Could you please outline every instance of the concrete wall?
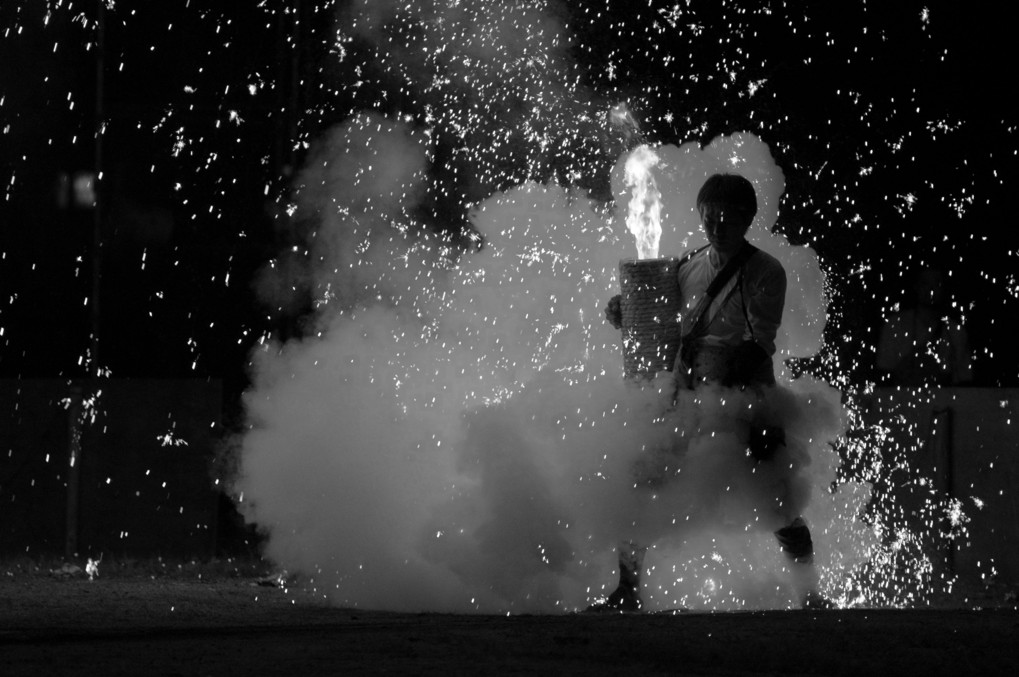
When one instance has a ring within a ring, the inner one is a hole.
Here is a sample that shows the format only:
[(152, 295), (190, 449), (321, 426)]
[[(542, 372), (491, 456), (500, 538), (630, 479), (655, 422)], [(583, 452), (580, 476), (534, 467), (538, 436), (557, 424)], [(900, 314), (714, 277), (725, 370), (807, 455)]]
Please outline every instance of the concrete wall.
[(969, 522), (966, 526), (968, 535), (957, 540), (949, 553), (949, 563), (960, 576), (978, 577), (996, 573), (1001, 582), (1019, 583), (1019, 389), (967, 388), (945, 388), (933, 391), (919, 391), (888, 389), (877, 391), (872, 407), (871, 420), (884, 420), (914, 471), (911, 476), (923, 475), (933, 480), (933, 487), (906, 483), (888, 488), (908, 510), (917, 510), (923, 493), (929, 493), (931, 488), (960, 500)]
[[(210, 468), (222, 406), (221, 384), (203, 380), (103, 380), (94, 383), (101, 388), (91, 419), (88, 399), (93, 391), (87, 383), (82, 384), (81, 456), (78, 480), (76, 551), (84, 555), (115, 554), (199, 556), (211, 554), (216, 549), (220, 495), (211, 481)], [(969, 518), (968, 536), (951, 549), (951, 564), (960, 575), (978, 576), (996, 570), (1002, 580), (1019, 583), (1019, 389), (966, 388), (923, 393), (894, 390), (877, 391), (871, 416), (889, 423), (913, 467), (912, 476), (930, 476), (938, 490), (960, 499)], [(0, 553), (63, 553), (67, 541), (69, 472), (68, 456), (75, 429), (71, 422), (72, 382), (57, 380), (0, 380)], [(904, 483), (880, 489), (893, 492), (906, 511), (917, 508), (930, 487)]]
[[(211, 481), (210, 466), (222, 410), (222, 389), (218, 381), (171, 379), (107, 379), (77, 382), (53, 379), (0, 381), (0, 553), (59, 554), (68, 546), (82, 555), (116, 554), (202, 556), (214, 552), (219, 495)], [(77, 456), (77, 477), (69, 465), (72, 449)]]

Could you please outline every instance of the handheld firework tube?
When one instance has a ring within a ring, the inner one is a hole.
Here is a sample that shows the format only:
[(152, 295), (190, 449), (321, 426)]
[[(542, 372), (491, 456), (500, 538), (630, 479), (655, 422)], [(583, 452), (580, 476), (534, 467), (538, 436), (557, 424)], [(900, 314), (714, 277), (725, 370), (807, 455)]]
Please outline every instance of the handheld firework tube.
[(619, 262), (624, 370), (627, 377), (651, 379), (660, 371), (672, 370), (679, 347), (681, 331), (679, 319), (680, 297), (677, 275), (679, 260), (673, 257), (639, 260), (627, 259)]

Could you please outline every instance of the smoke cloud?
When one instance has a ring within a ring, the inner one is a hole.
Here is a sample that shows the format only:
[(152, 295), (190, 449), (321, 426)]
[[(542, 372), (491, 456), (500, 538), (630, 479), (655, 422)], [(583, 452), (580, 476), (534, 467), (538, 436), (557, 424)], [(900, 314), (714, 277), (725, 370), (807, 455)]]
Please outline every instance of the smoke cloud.
[[(297, 214), (318, 223), (305, 268), (320, 299), (315, 330), (302, 340), (265, 344), (255, 357), (254, 384), (245, 399), (250, 423), (235, 484), (245, 516), (268, 531), (267, 557), (310, 578), (318, 590), (340, 605), (399, 610), (548, 612), (579, 609), (615, 587), (616, 544), (629, 539), (647, 548), (645, 592), (650, 609), (782, 607), (796, 602), (798, 586), (774, 540), (777, 490), (765, 464), (754, 466), (724, 421), (743, 421), (753, 406), (769, 406), (786, 426), (790, 450), (781, 462), (797, 466), (792, 497), (812, 526), (826, 586), (837, 595), (846, 573), (864, 557), (870, 532), (854, 519), (866, 501), (865, 487), (844, 484), (831, 493), (839, 458), (828, 444), (845, 426), (837, 390), (808, 378), (787, 383), (764, 405), (734, 391), (703, 392), (672, 407), (668, 375), (643, 387), (623, 380), (620, 337), (603, 319), (602, 306), (618, 290), (617, 261), (633, 256), (634, 244), (624, 224), (627, 202), (620, 161), (614, 171), (616, 206), (610, 210), (565, 187), (530, 183), (490, 196), (470, 216), (484, 246), (463, 255), (410, 221), (427, 161), (427, 145), (403, 124), (365, 113), (322, 138), (302, 174)], [(809, 355), (819, 347), (825, 302), (816, 256), (770, 233), (784, 183), (764, 144), (750, 134), (720, 138), (706, 148), (662, 146), (658, 183), (664, 202), (662, 253), (677, 253), (699, 244), (692, 199), (706, 175), (721, 169), (743, 172), (757, 187), (762, 207), (752, 235), (759, 246), (779, 256), (791, 274), (782, 354)], [(723, 421), (713, 435), (703, 426)]]

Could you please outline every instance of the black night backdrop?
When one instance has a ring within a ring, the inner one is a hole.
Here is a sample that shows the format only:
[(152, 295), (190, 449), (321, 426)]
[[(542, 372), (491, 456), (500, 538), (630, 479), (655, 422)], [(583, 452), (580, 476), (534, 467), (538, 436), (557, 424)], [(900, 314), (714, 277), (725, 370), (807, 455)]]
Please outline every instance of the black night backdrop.
[[(268, 1), (233, 7), (201, 2), (114, 3), (106, 11), (101, 47), (96, 2), (5, 2), (2, 11), (4, 329), (2, 363), (4, 376), (83, 375), (99, 367), (117, 376), (196, 374), (243, 380), (245, 354), (261, 333), (300, 331), (301, 302), (280, 309), (260, 306), (251, 288), (257, 270), (301, 239), (284, 213), (292, 178), (312, 140), (361, 109), (409, 116), (415, 128), (434, 127), (436, 145), (428, 199), (416, 217), (438, 232), (462, 233), (470, 205), (522, 179), (558, 180), (606, 200), (608, 170), (617, 159), (596, 119), (578, 123), (536, 162), (525, 139), (512, 137), (484, 175), (458, 149), (468, 141), (442, 126), (459, 93), (401, 87), (401, 74), (379, 63), (378, 46), (344, 39), (338, 3)], [(905, 295), (905, 271), (923, 260), (951, 271), (951, 292), (970, 326), (978, 383), (1011, 386), (1019, 377), (1006, 325), (1016, 299), (1014, 228), (1009, 228), (1009, 182), (1016, 172), (1015, 133), (1001, 68), (1010, 62), (1006, 23), (954, 3), (650, 3), (576, 2), (547, 5), (564, 24), (568, 72), (549, 75), (576, 80), (590, 112), (627, 102), (652, 143), (703, 142), (734, 131), (752, 131), (768, 143), (788, 182), (777, 227), (795, 243), (812, 243), (833, 280), (832, 313), (825, 356), (842, 356), (834, 370), (856, 385), (871, 377), (867, 358), (881, 314)], [(99, 215), (75, 203), (64, 182), (99, 165)], [(481, 136), (513, 128), (529, 110), (483, 110), (469, 132)], [(99, 251), (98, 356), (90, 361), (93, 260)], [(391, 26), (392, 39), (437, 50), (415, 34), (410, 11)], [(551, 116), (568, 114), (563, 101), (548, 101)], [(565, 175), (566, 165), (582, 167), (578, 175)]]
[[(221, 538), (240, 523), (233, 506), (251, 479), (230, 485), (247, 447), (259, 445), (261, 396), (301, 422), (289, 435), (314, 452), (289, 494), (328, 492), (312, 478), (340, 432), (300, 417), (329, 416), (328, 382), (307, 373), (321, 361), (339, 391), (362, 377), (333, 365), (368, 355), (344, 331), (392, 348), (400, 368), (380, 371), (406, 411), (441, 430), (447, 421), (423, 403), (437, 382), (414, 380), (434, 367), (493, 369), (479, 378), (477, 397), (496, 403), (555, 360), (554, 330), (534, 354), (550, 362), (516, 361), (513, 352), (432, 359), (439, 322), (421, 321), (419, 336), (398, 340), (428, 301), (405, 301), (396, 285), (411, 279), (410, 295), (456, 295), (457, 264), (492, 246), (475, 219), (521, 187), (582, 202), (607, 223), (614, 217), (613, 167), (637, 143), (708, 146), (715, 139), (745, 132), (763, 141), (785, 180), (773, 232), (816, 251), (829, 308), (820, 352), (789, 359), (789, 372), (831, 384), (848, 407), (874, 390), (877, 335), (887, 316), (909, 301), (913, 274), (927, 265), (945, 271), (951, 316), (967, 328), (975, 387), (1019, 387), (1013, 318), (1019, 306), (1019, 240), (1014, 223), (1018, 120), (1010, 95), (1014, 28), (988, 4), (904, 1), (526, 0), (509, 3), (444, 0), (267, 0), (225, 3), (211, 0), (2, 0), (0, 25), (0, 375), (8, 384), (3, 405), (16, 412), (31, 381), (73, 385), (88, 398), (120, 379), (196, 381), (221, 387), (222, 403), (195, 473), (220, 498), (210, 513)], [(465, 355), (497, 334), (511, 343), (527, 324), (484, 319), (453, 338)], [(24, 462), (1, 449), (0, 493), (27, 478)], [(300, 539), (271, 551), (280, 560), (336, 562), (329, 547), (294, 556)], [(332, 183), (376, 182), (408, 192), (358, 190), (321, 195)], [(164, 441), (186, 443), (172, 408), (158, 414)], [(378, 440), (403, 454), (422, 447), (417, 437), (385, 433)], [(392, 466), (362, 468), (356, 456), (349, 471), (369, 484)], [(266, 496), (248, 517), (285, 523)], [(420, 468), (439, 485), (464, 468)], [(561, 231), (534, 245), (535, 256), (569, 237)], [(429, 567), (449, 554), (414, 546)], [(117, 539), (95, 526), (95, 541), (115, 550)], [(838, 481), (875, 479), (858, 475), (847, 461)], [(394, 520), (399, 506), (384, 502), (378, 520)], [(388, 260), (378, 253), (385, 239), (398, 242)], [(443, 534), (441, 508), (426, 525)], [(863, 597), (901, 603), (895, 591)], [(574, 210), (549, 197), (549, 212)], [(38, 547), (62, 550), (63, 535)], [(566, 316), (570, 298), (550, 298)], [(376, 317), (375, 302), (400, 318)], [(416, 276), (382, 272), (417, 266)], [(613, 110), (626, 116), (625, 128), (613, 124)], [(412, 602), (428, 609), (434, 602), (425, 594)], [(633, 256), (620, 245), (607, 259)], [(301, 394), (284, 394), (288, 378)], [(330, 230), (350, 228), (350, 241)], [(350, 437), (370, 435), (352, 424)]]

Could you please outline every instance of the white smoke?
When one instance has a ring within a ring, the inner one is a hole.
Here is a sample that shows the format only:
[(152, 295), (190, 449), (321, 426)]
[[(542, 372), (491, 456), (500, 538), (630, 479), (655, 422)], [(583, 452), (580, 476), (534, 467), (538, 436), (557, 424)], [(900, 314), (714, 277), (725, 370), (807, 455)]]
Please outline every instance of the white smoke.
[[(730, 434), (697, 435), (706, 420), (741, 419), (755, 403), (733, 392), (702, 393), (671, 408), (667, 376), (643, 389), (623, 380), (619, 333), (604, 322), (602, 307), (618, 291), (617, 264), (634, 246), (621, 220), (627, 198), (618, 180), (614, 212), (560, 186), (528, 183), (488, 198), (470, 216), (485, 245), (458, 260), (410, 219), (426, 153), (421, 141), (402, 125), (365, 114), (321, 141), (304, 172), (297, 216), (317, 222), (308, 269), (321, 299), (315, 333), (305, 340), (265, 345), (256, 357), (253, 388), (245, 396), (251, 428), (244, 440), (237, 489), (245, 516), (268, 530), (266, 556), (315, 580), (313, 585), (337, 604), (395, 610), (558, 612), (582, 607), (614, 587), (615, 547), (624, 538), (649, 546), (645, 590), (648, 607), (748, 608), (786, 606), (797, 600), (797, 584), (770, 532), (782, 525), (774, 515), (775, 490)], [(764, 144), (749, 134), (720, 139), (707, 148), (665, 146), (657, 149), (664, 166), (658, 181), (664, 202), (662, 252), (676, 255), (698, 238), (691, 201), (704, 177), (721, 168), (740, 171), (754, 182), (762, 206), (752, 239), (782, 259), (791, 275), (783, 354), (808, 355), (819, 347), (825, 301), (815, 255), (771, 234), (783, 181)], [(843, 576), (865, 556), (871, 536), (855, 519), (867, 496), (856, 484), (829, 493), (838, 460), (828, 443), (843, 429), (839, 393), (821, 382), (791, 382), (766, 404), (785, 423), (796, 473), (794, 494), (813, 530), (825, 585), (838, 596)]]

